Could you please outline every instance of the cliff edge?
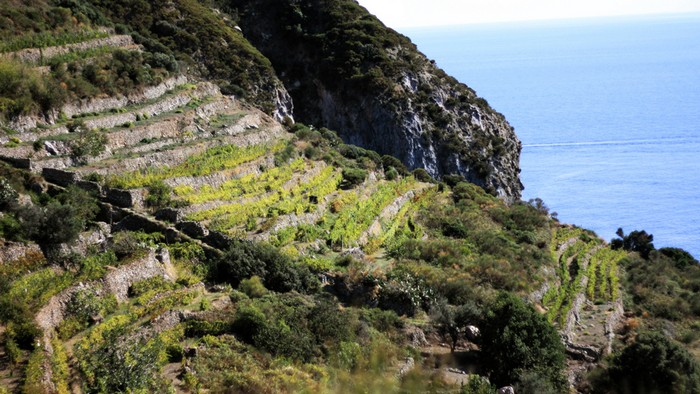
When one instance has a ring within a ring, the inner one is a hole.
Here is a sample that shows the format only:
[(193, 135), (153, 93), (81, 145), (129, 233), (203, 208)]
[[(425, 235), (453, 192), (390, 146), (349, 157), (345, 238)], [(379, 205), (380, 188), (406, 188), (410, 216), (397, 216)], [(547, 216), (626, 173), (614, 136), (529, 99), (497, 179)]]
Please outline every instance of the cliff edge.
[(409, 39), (388, 28), (355, 1), (347, 0), (261, 1), (233, 0), (221, 5), (223, 9), (238, 17), (244, 36), (269, 59), (294, 100), (296, 120), (337, 130), (345, 141), (400, 158), (409, 168), (424, 168), (432, 175), (459, 174), (490, 192), (510, 201), (517, 200), (523, 187), (519, 179), (519, 159), (521, 144), (508, 122), (471, 89), (448, 75), (423, 55)]

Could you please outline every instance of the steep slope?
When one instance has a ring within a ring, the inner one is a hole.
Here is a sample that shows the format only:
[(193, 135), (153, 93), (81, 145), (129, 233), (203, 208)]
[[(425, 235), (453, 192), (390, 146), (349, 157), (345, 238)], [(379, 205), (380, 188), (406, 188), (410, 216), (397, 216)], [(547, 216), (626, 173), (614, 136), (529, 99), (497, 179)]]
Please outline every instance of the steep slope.
[(272, 62), (294, 99), (297, 118), (307, 123), (336, 129), (345, 141), (400, 158), (410, 168), (425, 168), (432, 176), (455, 173), (512, 202), (520, 197), (519, 165), (520, 143), (506, 120), (470, 89), (447, 75), (421, 54), (407, 38), (389, 29), (352, 0), (264, 1), (229, 0), (220, 2), (224, 8), (237, 15), (245, 36)]

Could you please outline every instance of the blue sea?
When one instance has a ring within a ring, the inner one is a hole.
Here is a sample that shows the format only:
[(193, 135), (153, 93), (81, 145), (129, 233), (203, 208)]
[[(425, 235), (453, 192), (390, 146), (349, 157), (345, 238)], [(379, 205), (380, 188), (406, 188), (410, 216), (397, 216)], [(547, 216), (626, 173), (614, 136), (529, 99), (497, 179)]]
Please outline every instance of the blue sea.
[(681, 247), (700, 258), (700, 14), (475, 25), (401, 30), (430, 58), (449, 73), (474, 89), (509, 120), (523, 143), (521, 178), (525, 186), (523, 200), (539, 197), (565, 222), (591, 229), (608, 241), (620, 226), (627, 232), (641, 228), (653, 234), (656, 247)]

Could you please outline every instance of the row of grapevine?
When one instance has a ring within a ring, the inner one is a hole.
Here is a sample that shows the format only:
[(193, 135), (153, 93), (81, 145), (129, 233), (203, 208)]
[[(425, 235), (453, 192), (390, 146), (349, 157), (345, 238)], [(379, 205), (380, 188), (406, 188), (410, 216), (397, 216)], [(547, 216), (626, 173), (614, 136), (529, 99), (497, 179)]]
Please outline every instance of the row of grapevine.
[[(596, 238), (590, 238), (580, 229), (558, 229), (552, 243), (560, 245), (567, 241), (576, 237), (576, 241), (564, 250), (559, 259), (559, 264), (557, 272), (560, 285), (557, 287), (553, 287), (547, 292), (543, 298), (543, 303), (548, 309), (547, 317), (552, 322), (563, 324), (570, 310), (577, 295), (582, 289), (583, 278), (588, 275), (588, 270), (583, 267), (588, 261), (592, 249), (599, 245), (601, 241)], [(576, 264), (575, 277), (571, 277), (572, 268), (569, 264)]]
[(181, 186), (174, 189), (175, 194), (190, 204), (200, 204), (216, 200), (225, 201), (232, 201), (236, 199), (250, 198), (254, 195), (281, 189), (282, 186), (291, 179), (294, 173), (298, 173), (306, 168), (306, 161), (300, 158), (295, 160), (288, 165), (272, 168), (259, 175), (252, 174), (239, 178), (232, 179), (217, 187), (213, 187), (209, 185), (205, 185), (199, 189), (195, 189), (189, 186)]
[(328, 231), (328, 236), (331, 243), (345, 247), (353, 244), (378, 216), (382, 209), (392, 202), (392, 201), (412, 188), (415, 184), (415, 180), (409, 177), (396, 181), (387, 182), (380, 184), (376, 191), (365, 198), (359, 198), (351, 204), (347, 204), (340, 212), (327, 218), (324, 222), (324, 226)]
[(245, 203), (238, 203), (226, 204), (212, 209), (196, 212), (188, 215), (188, 220), (205, 221), (211, 220), (210, 227), (223, 231), (228, 231), (238, 226), (246, 223), (251, 219), (266, 217), (271, 217), (293, 213), (301, 213), (315, 209), (316, 205), (310, 197), (315, 196), (317, 200), (336, 190), (342, 179), (342, 175), (332, 167), (328, 166), (308, 182), (297, 185), (289, 190), (280, 190), (261, 196), (253, 201)]
[(232, 145), (218, 146), (208, 149), (204, 152), (189, 157), (181, 164), (170, 167), (151, 167), (121, 175), (111, 177), (108, 181), (110, 186), (128, 189), (143, 187), (165, 179), (188, 176), (203, 176), (220, 171), (232, 169), (244, 163), (249, 162), (265, 155), (277, 152), (284, 148), (286, 142), (280, 142), (273, 145), (262, 144), (243, 147)]

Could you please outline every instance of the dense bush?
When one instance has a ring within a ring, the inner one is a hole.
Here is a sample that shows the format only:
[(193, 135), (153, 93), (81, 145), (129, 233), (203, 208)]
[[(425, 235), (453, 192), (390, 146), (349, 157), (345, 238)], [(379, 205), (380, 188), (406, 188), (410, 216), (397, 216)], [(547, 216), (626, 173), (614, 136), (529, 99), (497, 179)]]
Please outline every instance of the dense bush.
[(53, 79), (42, 75), (26, 66), (7, 59), (0, 59), (0, 115), (6, 119), (10, 119), (17, 116), (40, 112), (60, 107), (66, 99), (66, 91)]
[(318, 285), (318, 281), (305, 266), (294, 263), (291, 259), (269, 244), (235, 240), (222, 257), (215, 261), (212, 272), (212, 278), (217, 281), (229, 283), (237, 287), (242, 280), (256, 276), (262, 278), (264, 286), (270, 290), (284, 292), (294, 290), (305, 292), (314, 290)]
[(148, 193), (146, 200), (147, 205), (156, 209), (165, 207), (169, 206), (172, 202), (171, 193), (172, 195), (172, 188), (164, 182), (160, 180), (158, 180), (149, 185), (147, 189)]
[[(231, 327), (234, 333), (241, 339), (273, 355), (287, 357), (297, 360), (309, 361), (318, 357), (333, 357), (333, 353), (345, 341), (354, 340), (359, 323), (355, 314), (345, 309), (340, 308), (336, 299), (330, 295), (311, 297), (293, 293), (279, 294), (272, 293), (260, 298), (240, 301)], [(388, 324), (394, 324), (393, 320), (381, 314)]]
[(640, 333), (633, 342), (612, 357), (607, 373), (599, 377), (594, 386), (595, 392), (617, 393), (621, 394), (636, 393), (672, 393), (676, 394), (685, 393), (700, 393), (700, 368), (697, 361), (686, 349), (659, 333)]
[(86, 192), (76, 187), (70, 187), (53, 199), (49, 199), (42, 205), (24, 205), (16, 208), (16, 215), (21, 225), (21, 233), (15, 236), (25, 237), (43, 245), (51, 245), (69, 242), (73, 241), (85, 227), (88, 220), (91, 220), (98, 211), (95, 199)]
[(344, 168), (342, 173), (343, 177), (343, 182), (340, 186), (349, 189), (354, 188), (364, 182), (368, 174), (366, 170), (355, 168)]
[(498, 386), (502, 386), (524, 381), (525, 373), (536, 373), (543, 381), (544, 386), (550, 386), (560, 392), (564, 392), (567, 384), (563, 374), (565, 354), (563, 346), (556, 331), (545, 318), (516, 296), (509, 293), (501, 293), (486, 313), (480, 327), (482, 335), (481, 360), (485, 369), (489, 372), (490, 380)]
[(687, 267), (697, 266), (700, 262), (689, 253), (683, 249), (670, 247), (665, 247), (658, 250), (661, 254), (669, 258), (673, 261), (677, 268), (681, 269)]
[[(632, 255), (624, 259), (619, 263), (625, 268), (626, 274), (622, 283), (629, 297), (627, 304), (627, 308), (639, 315), (649, 315), (653, 317), (677, 321), (700, 316), (700, 297), (697, 292), (700, 287), (700, 264), (687, 264), (687, 254), (676, 251), (670, 253), (666, 250), (666, 253), (651, 253), (648, 260)], [(674, 257), (666, 257), (669, 253)]]
[(612, 240), (610, 244), (612, 249), (622, 249), (624, 250), (638, 252), (643, 259), (648, 259), (651, 251), (655, 250), (653, 243), (653, 235), (647, 233), (643, 230), (640, 231), (636, 230), (627, 235), (625, 235), (622, 228), (618, 228), (616, 233), (619, 238)]

